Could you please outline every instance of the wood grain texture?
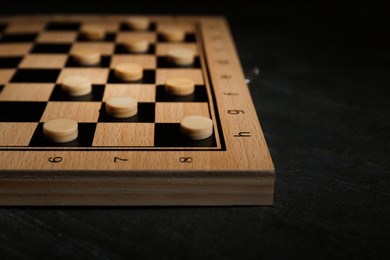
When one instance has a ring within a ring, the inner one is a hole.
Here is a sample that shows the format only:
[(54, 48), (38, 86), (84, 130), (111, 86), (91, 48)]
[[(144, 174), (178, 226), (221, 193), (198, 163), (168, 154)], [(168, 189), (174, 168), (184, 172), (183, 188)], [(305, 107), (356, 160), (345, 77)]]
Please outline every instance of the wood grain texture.
[(32, 46), (32, 44), (30, 43), (14, 43), (10, 44), (8, 43), (4, 43), (0, 45), (0, 55), (3, 56), (14, 56), (23, 55), (27, 54)]
[(203, 85), (204, 83), (202, 72), (200, 69), (159, 69), (156, 73), (156, 83), (159, 84), (165, 84), (165, 81), (170, 78), (175, 77), (186, 77), (190, 78), (194, 81), (196, 85)]
[(44, 83), (27, 83), (29, 84), (23, 83), (8, 83), (4, 88), (1, 93), (0, 100), (7, 101), (44, 101), (48, 100), (55, 85), (51, 83), (42, 84)]
[[(15, 71), (15, 69), (0, 69), (0, 84), (4, 84), (8, 83), (11, 78), (13, 75)], [(1, 49), (1, 45), (0, 47)]]
[(183, 103), (176, 102), (173, 104), (160, 102), (156, 104), (156, 122), (179, 123), (184, 117), (194, 115), (198, 115), (207, 117), (211, 117), (210, 116), (207, 103), (199, 102), (195, 104), (191, 104), (183, 102)]
[(121, 96), (127, 96), (131, 97), (135, 99), (139, 102), (154, 102), (155, 100), (155, 85), (151, 84), (107, 84), (105, 90), (103, 98), (103, 101), (105, 101), (112, 97)]
[(72, 53), (82, 50), (93, 50), (98, 52), (102, 55), (109, 55), (113, 54), (114, 46), (114, 44), (112, 43), (98, 42), (84, 42), (80, 43), (74, 43), (72, 46), (71, 54)]
[(123, 63), (135, 63), (139, 65), (144, 69), (152, 69), (156, 68), (156, 60), (154, 56), (152, 55), (141, 55), (143, 54), (132, 55), (126, 54), (128, 55), (115, 55), (112, 57), (111, 68), (115, 68), (116, 65)]
[(147, 40), (151, 43), (157, 42), (156, 41), (156, 34), (151, 32), (146, 32), (140, 31), (142, 32), (120, 32), (118, 33), (116, 38), (116, 42), (121, 43), (124, 41), (131, 39), (138, 39)]
[(192, 50), (196, 56), (198, 54), (198, 50), (196, 44), (192, 43), (161, 43), (156, 46), (156, 52), (157, 54), (165, 57), (170, 49), (183, 48)]
[(46, 107), (46, 109), (41, 118), (41, 122), (58, 118), (68, 118), (73, 119), (79, 122), (96, 122), (99, 115), (99, 111), (102, 105), (98, 102), (49, 102)]
[(98, 146), (117, 146), (115, 145), (124, 146), (153, 146), (153, 139), (154, 125), (149, 123), (120, 124), (110, 123), (106, 123), (104, 124), (98, 124), (96, 130), (96, 134), (97, 138), (94, 139), (93, 145)]
[(28, 135), (29, 137), (34, 131), (36, 127), (37, 123), (0, 123), (0, 131), (2, 134), (2, 136), (0, 140), (0, 146), (24, 146), (28, 145), (29, 141)]
[(37, 42), (48, 43), (62, 43), (67, 42), (71, 43), (76, 39), (77, 35), (77, 33), (73, 32), (61, 32), (55, 31), (51, 32), (45, 31), (40, 34), (37, 39)]
[(92, 84), (104, 84), (107, 80), (108, 75), (108, 71), (104, 69), (98, 68), (84, 68), (80, 69), (68, 68), (64, 68), (66, 69), (62, 69), (57, 81), (57, 83), (61, 83), (64, 78), (70, 76), (81, 76), (86, 77), (90, 79)]
[(19, 66), (21, 68), (56, 68), (64, 66), (65, 63), (67, 58), (67, 55), (40, 54), (32, 54), (30, 55), (26, 55)]
[[(0, 201), (1, 205), (117, 205), (204, 205), (268, 205), (273, 203), (273, 177), (266, 177), (255, 181), (251, 178), (192, 178), (157, 178), (153, 177), (149, 178), (136, 177), (132, 178), (124, 178), (118, 177), (114, 178), (104, 177), (98, 179), (77, 177), (73, 178), (21, 179), (17, 180), (5, 178), (1, 180)], [(26, 193), (31, 194), (26, 198)]]

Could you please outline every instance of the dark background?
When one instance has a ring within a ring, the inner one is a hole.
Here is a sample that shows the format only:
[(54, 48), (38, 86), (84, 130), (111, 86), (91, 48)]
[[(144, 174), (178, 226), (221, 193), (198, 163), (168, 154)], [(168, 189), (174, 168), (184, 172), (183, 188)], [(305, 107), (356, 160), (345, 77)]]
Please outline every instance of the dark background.
[(209, 259), (346, 259), (389, 259), (390, 253), (389, 102), (390, 46), (388, 20), (388, 9), (374, 3), (354, 4), (324, 2), (259, 2), (253, 4), (245, 0), (230, 4), (223, 1), (139, 1), (51, 1), (1, 1), (1, 14), (66, 13), (100, 13), (223, 14), (228, 18), (243, 67), (246, 72), (258, 65), (262, 73), (249, 86), (276, 169), (275, 204), (271, 207), (47, 207), (0, 207), (0, 259), (60, 258), (107, 259)]

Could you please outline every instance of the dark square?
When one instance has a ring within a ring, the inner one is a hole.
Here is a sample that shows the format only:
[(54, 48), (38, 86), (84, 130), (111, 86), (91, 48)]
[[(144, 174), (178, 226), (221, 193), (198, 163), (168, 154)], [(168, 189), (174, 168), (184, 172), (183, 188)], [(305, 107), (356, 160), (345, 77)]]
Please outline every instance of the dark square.
[(115, 54), (130, 54), (134, 55), (137, 54), (155, 54), (155, 46), (154, 44), (150, 44), (148, 49), (147, 52), (137, 53), (139, 52), (130, 52), (121, 44), (117, 44), (115, 47)]
[(154, 147), (216, 147), (216, 142), (214, 133), (208, 138), (201, 140), (191, 140), (184, 137), (180, 134), (180, 123), (155, 123)]
[[(129, 26), (125, 23), (121, 23), (120, 26), (120, 31), (138, 31), (136, 30), (135, 30)], [(156, 29), (156, 24), (152, 22), (151, 22), (148, 29), (143, 31), (155, 31)], [(141, 31), (137, 30), (140, 32), (143, 32)]]
[(197, 85), (195, 86), (195, 90), (193, 94), (184, 96), (177, 96), (166, 93), (163, 85), (159, 85), (157, 86), (156, 95), (156, 102), (208, 102), (208, 98), (206, 89), (204, 85)]
[(109, 42), (115, 41), (116, 35), (115, 33), (106, 33), (104, 39), (100, 40), (91, 40), (87, 38), (82, 34), (78, 34), (77, 41), (84, 42), (100, 42), (104, 41)]
[(137, 81), (124, 81), (119, 78), (115, 76), (115, 73), (111, 68), (108, 79), (108, 83), (119, 83), (138, 84), (154, 84), (155, 82), (155, 70), (144, 70), (142, 79)]
[(58, 69), (21, 69), (17, 70), (13, 77), (12, 76), (11, 82), (28, 82), (47, 83), (56, 82), (57, 79), (60, 72), (60, 70)]
[(118, 119), (120, 118), (114, 118), (106, 114), (105, 109), (105, 103), (103, 103), (101, 108), (99, 117), (98, 122), (116, 122), (121, 123), (119, 122), (126, 123), (153, 123), (155, 120), (155, 103), (138, 103), (138, 110), (137, 114), (132, 117), (128, 118)]
[(35, 33), (16, 33), (14, 34), (4, 34), (0, 39), (1, 42), (30, 42), (34, 41), (37, 36), (37, 34)]
[(0, 57), (0, 68), (16, 68), (19, 64), (23, 57)]
[(109, 56), (101, 56), (101, 61), (99, 64), (86, 66), (87, 65), (81, 65), (72, 57), (68, 57), (68, 59), (66, 63), (65, 67), (84, 67), (82, 68), (89, 67), (97, 67), (108, 68), (110, 65), (111, 57)]
[[(186, 33), (184, 41), (185, 42), (191, 43), (196, 42), (196, 39), (195, 34), (191, 33)], [(167, 41), (166, 41), (162, 34), (159, 33), (157, 37), (158, 42), (169, 42)]]
[(71, 47), (71, 44), (35, 44), (32, 50), (31, 49), (31, 53), (68, 53)]
[(199, 57), (195, 57), (194, 59), (194, 63), (189, 65), (181, 66), (175, 64), (165, 57), (159, 56), (161, 57), (157, 57), (157, 67), (160, 68), (201, 68), (200, 60)]
[(53, 90), (51, 95), (49, 101), (72, 101), (76, 102), (97, 101), (102, 101), (103, 96), (105, 87), (104, 85), (93, 85), (92, 88), (92, 92), (86, 95), (80, 96), (70, 96), (63, 92), (61, 88), (61, 85), (57, 84)]
[(191, 33), (187, 33), (189, 34), (186, 34), (185, 38), (185, 42), (196, 42), (196, 39), (195, 34)]
[(49, 22), (46, 27), (46, 30), (64, 31), (70, 31), (79, 30), (80, 26), (80, 23), (78, 22)]
[(0, 32), (1, 32), (6, 28), (7, 24), (3, 23), (0, 23)]
[(1, 93), (4, 87), (4, 85), (0, 85), (0, 93)]
[(0, 102), (0, 122), (39, 122), (40, 119), (44, 111), (46, 106), (46, 102)]
[(31, 139), (29, 146), (32, 147), (91, 147), (92, 145), (96, 127), (96, 123), (78, 123), (78, 137), (76, 140), (66, 143), (54, 143), (46, 140), (43, 134), (43, 123), (39, 123)]

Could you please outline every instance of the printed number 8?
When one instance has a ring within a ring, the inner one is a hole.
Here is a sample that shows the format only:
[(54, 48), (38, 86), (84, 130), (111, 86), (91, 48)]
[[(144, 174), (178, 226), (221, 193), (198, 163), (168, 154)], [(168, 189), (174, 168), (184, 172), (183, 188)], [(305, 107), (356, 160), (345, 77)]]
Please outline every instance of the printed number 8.
[(54, 163), (58, 163), (62, 161), (64, 159), (61, 157), (49, 157), (48, 160), (49, 162)]

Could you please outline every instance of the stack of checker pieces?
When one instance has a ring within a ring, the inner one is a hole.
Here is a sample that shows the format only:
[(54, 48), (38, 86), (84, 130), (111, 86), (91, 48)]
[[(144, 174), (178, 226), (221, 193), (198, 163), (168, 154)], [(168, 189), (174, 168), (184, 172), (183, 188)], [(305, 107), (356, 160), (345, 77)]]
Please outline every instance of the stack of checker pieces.
[[(159, 32), (173, 23), (152, 21), (146, 30), (134, 30), (124, 21), (106, 21), (79, 19), (62, 21), (56, 20), (8, 23), (1, 26), (0, 51), (1, 80), (0, 109), (8, 113), (2, 113), (0, 120), (6, 123), (7, 133), (21, 133), (16, 137), (4, 139), (1, 145), (12, 146), (43, 147), (194, 147), (216, 147), (215, 136), (199, 141), (186, 140), (178, 134), (180, 120), (184, 117), (195, 114), (210, 117), (209, 99), (202, 72), (195, 26), (192, 22), (178, 25), (187, 33), (183, 42), (168, 43)], [(55, 118), (71, 118), (79, 122), (79, 138), (73, 142), (62, 144), (52, 144), (42, 137), (42, 123)], [(138, 100), (138, 115), (125, 119), (116, 119), (106, 115), (104, 103), (110, 98), (119, 95), (127, 95)], [(89, 78), (93, 85), (90, 95), (74, 97), (63, 94), (60, 84), (68, 76), (81, 76)], [(196, 85), (194, 94), (188, 96), (176, 97), (165, 93), (163, 85), (167, 78), (183, 76), (193, 79)], [(143, 78), (136, 82), (126, 82), (115, 76), (114, 67), (125, 62), (138, 63), (144, 68)], [(171, 48), (183, 47), (194, 51), (196, 55), (193, 65), (188, 66), (176, 66), (167, 60), (166, 54)], [(101, 62), (95, 66), (82, 66), (74, 60), (71, 53), (86, 49), (95, 50), (102, 54)], [(130, 53), (121, 43), (127, 39), (145, 39), (151, 43), (146, 53)], [(100, 40), (88, 40), (81, 33), (82, 27), (97, 23), (105, 29), (105, 37)]]

